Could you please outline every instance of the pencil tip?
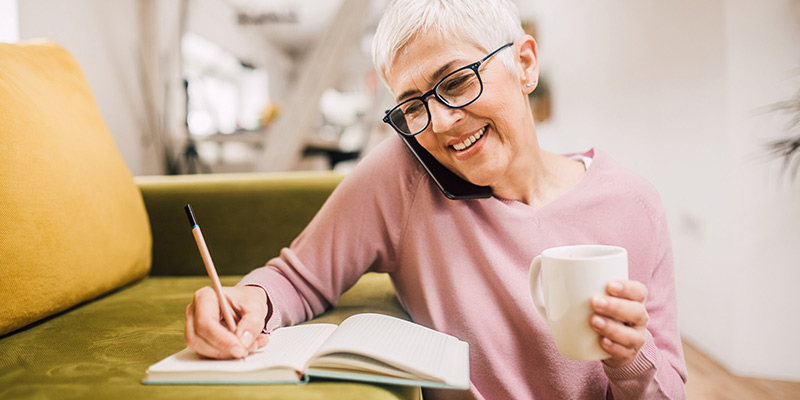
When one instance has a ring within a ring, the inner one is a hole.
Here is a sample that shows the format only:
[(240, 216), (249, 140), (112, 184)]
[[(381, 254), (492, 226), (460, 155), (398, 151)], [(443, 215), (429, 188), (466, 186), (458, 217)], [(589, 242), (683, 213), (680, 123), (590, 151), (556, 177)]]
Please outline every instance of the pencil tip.
[(184, 208), (185, 211), (191, 228), (194, 228), (195, 225), (197, 225), (193, 212), (192, 208), (191, 208), (190, 204), (186, 204)]

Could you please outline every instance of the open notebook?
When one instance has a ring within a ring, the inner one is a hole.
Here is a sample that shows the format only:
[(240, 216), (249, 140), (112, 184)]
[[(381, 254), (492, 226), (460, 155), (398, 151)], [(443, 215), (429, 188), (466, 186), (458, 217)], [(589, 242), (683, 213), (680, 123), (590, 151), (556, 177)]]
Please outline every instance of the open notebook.
[(269, 344), (241, 360), (216, 360), (203, 358), (187, 348), (150, 366), (143, 384), (237, 384), (305, 382), (314, 377), (454, 389), (469, 389), (468, 344), (453, 337), (408, 321), (385, 315), (368, 313), (350, 316), (338, 326), (331, 324), (310, 324), (279, 328), (271, 333)]

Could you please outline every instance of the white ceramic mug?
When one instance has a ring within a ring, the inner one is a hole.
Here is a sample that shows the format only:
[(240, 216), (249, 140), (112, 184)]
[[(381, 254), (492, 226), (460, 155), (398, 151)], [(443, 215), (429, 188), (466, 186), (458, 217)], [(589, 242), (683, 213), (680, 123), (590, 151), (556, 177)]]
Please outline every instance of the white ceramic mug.
[(611, 280), (628, 279), (627, 251), (622, 247), (599, 245), (574, 245), (546, 249), (532, 261), (529, 276), (531, 295), (536, 309), (549, 326), (559, 352), (567, 358), (579, 360), (598, 360), (610, 357), (599, 345), (599, 335), (591, 329), (589, 320), (593, 312), (590, 305), (592, 296), (606, 294), (606, 284)]

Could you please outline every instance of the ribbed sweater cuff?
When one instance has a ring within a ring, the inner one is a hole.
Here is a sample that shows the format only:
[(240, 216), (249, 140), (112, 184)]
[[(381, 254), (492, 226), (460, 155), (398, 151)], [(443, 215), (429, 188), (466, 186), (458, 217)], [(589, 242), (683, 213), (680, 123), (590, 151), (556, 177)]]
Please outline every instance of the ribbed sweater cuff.
[(622, 367), (612, 367), (602, 363), (607, 377), (612, 380), (617, 380), (634, 379), (648, 372), (652, 369), (656, 367), (659, 354), (658, 350), (649, 331), (645, 332), (647, 336), (645, 343), (640, 350), (632, 362)]

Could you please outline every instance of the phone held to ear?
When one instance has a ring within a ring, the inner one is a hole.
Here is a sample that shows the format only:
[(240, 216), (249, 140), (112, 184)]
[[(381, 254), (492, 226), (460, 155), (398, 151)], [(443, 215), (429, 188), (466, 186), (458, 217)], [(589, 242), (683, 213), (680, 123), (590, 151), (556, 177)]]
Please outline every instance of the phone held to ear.
[(455, 200), (464, 199), (475, 199), (488, 198), (492, 196), (492, 191), (490, 187), (486, 186), (479, 186), (465, 180), (454, 173), (440, 163), (426, 150), (419, 144), (415, 137), (411, 136), (399, 135), (407, 146), (424, 168), (428, 174), (447, 198)]

